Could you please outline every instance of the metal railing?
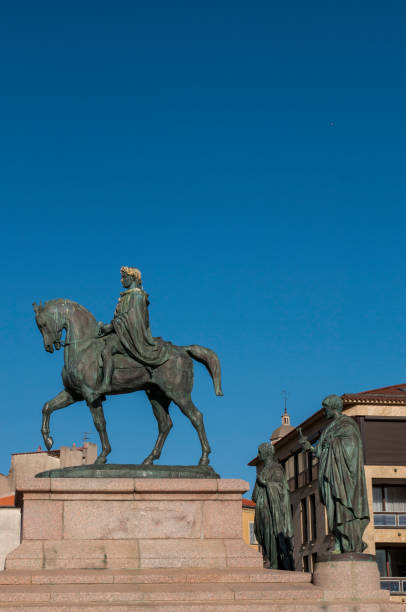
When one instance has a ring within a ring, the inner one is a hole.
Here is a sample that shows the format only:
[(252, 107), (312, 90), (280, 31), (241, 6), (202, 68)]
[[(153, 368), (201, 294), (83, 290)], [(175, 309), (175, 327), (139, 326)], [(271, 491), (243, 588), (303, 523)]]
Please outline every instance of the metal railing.
[(406, 527), (406, 513), (402, 512), (374, 512), (374, 527)]
[(380, 581), (381, 585), (381, 589), (389, 590), (391, 594), (398, 595), (406, 594), (406, 578), (394, 577), (381, 577)]

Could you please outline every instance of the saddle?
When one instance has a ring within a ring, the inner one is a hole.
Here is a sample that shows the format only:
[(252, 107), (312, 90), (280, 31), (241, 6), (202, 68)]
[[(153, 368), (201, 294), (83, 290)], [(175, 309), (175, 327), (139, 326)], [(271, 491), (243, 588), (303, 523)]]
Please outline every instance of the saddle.
[(138, 362), (129, 356), (127, 355), (115, 354), (113, 356), (114, 370), (141, 368), (145, 367), (144, 365)]

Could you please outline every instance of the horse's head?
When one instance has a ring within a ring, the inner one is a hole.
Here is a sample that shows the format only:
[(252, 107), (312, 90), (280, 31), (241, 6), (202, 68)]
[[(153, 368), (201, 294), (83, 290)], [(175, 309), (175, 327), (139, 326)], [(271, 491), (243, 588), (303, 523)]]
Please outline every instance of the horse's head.
[(33, 306), (35, 313), (35, 317), (38, 328), (42, 335), (46, 352), (54, 353), (54, 349), (59, 350), (61, 346), (61, 336), (63, 328), (63, 324), (55, 309), (51, 309), (47, 308), (47, 304), (43, 305), (40, 303), (38, 306), (34, 301)]

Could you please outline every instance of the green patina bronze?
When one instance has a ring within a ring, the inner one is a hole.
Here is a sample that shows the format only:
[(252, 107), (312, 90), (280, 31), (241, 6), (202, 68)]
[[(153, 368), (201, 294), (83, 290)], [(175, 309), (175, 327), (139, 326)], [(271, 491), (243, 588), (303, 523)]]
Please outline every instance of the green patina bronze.
[(137, 478), (169, 478), (216, 479), (220, 476), (209, 466), (179, 466), (119, 464), (94, 464), (90, 465), (75, 466), (49, 470), (40, 473), (35, 476), (38, 478)]
[(332, 422), (322, 432), (317, 446), (313, 447), (303, 435), (299, 427), (299, 441), (305, 451), (313, 452), (319, 461), (318, 476), (320, 499), (326, 507), (329, 529), (335, 538), (335, 547), (332, 553), (362, 553), (367, 546), (361, 538), (370, 520), (364, 471), (362, 442), (358, 426), (352, 418), (342, 414), (343, 401), (338, 395), (330, 395), (324, 399), (322, 403), (326, 418)]
[(263, 443), (258, 448), (258, 458), (264, 465), (258, 472), (256, 482), (252, 496), (252, 500), (256, 503), (254, 529), (256, 538), (262, 549), (265, 566), (274, 569), (294, 570), (294, 565), (292, 551), (292, 545), (293, 531), (288, 483), (283, 468), (275, 458), (273, 445), (269, 443)]
[[(206, 435), (202, 414), (192, 402), (191, 395), (193, 384), (193, 359), (204, 364), (212, 378), (216, 394), (222, 396), (220, 363), (216, 354), (211, 350), (200, 345), (176, 346), (159, 338), (153, 338), (150, 330), (148, 312), (148, 296), (141, 286), (141, 273), (135, 268), (122, 267), (121, 271), (123, 288), (113, 319), (109, 324), (97, 323), (92, 314), (84, 307), (68, 299), (51, 300), (42, 305), (33, 304), (38, 328), (42, 335), (46, 351), (51, 352), (64, 346), (64, 367), (62, 373), (64, 388), (59, 394), (44, 405), (41, 431), (47, 450), (51, 449), (53, 442), (50, 432), (50, 417), (53, 412), (84, 399), (90, 409), (101, 442), (102, 450), (95, 464), (104, 464), (111, 449), (107, 433), (102, 404), (106, 396), (142, 390), (146, 392), (158, 425), (158, 436), (153, 449), (142, 464), (150, 465), (159, 457), (172, 425), (168, 408), (173, 401), (191, 422), (199, 437), (202, 451), (199, 466), (208, 466), (211, 450)], [(66, 331), (65, 342), (61, 341), (62, 330)]]

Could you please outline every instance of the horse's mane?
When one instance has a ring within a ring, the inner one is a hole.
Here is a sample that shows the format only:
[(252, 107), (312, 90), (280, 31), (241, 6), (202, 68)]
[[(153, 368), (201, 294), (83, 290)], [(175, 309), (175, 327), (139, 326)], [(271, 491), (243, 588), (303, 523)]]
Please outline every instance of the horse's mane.
[(58, 305), (65, 305), (71, 307), (75, 311), (79, 310), (87, 314), (96, 322), (94, 315), (86, 308), (82, 305), (72, 300), (67, 299), (63, 298), (58, 298), (47, 301), (43, 304), (42, 308), (46, 308), (47, 306)]

